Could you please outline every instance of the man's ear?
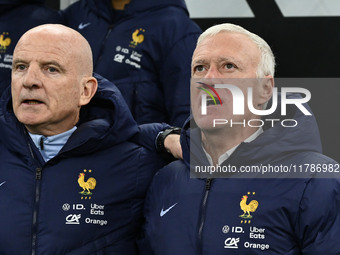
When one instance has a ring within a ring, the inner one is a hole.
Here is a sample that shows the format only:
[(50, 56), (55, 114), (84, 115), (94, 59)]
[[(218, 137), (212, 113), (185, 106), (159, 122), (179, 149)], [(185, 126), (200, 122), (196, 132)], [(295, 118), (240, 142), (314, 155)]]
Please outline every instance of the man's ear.
[(274, 78), (270, 75), (268, 75), (263, 78), (261, 78), (261, 90), (260, 101), (260, 105), (264, 105), (265, 103), (269, 101), (272, 96), (273, 92), (274, 84)]
[(95, 94), (97, 90), (98, 84), (97, 80), (93, 77), (84, 77), (82, 81), (81, 92), (79, 104), (81, 106), (88, 104), (92, 98)]

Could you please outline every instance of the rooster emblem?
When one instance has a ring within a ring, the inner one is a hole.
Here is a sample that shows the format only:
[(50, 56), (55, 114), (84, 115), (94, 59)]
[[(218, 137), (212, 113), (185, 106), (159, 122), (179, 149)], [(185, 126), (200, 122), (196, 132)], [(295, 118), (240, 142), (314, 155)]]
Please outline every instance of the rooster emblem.
[(79, 174), (78, 183), (81, 188), (83, 188), (83, 191), (79, 192), (80, 194), (87, 195), (92, 195), (92, 193), (93, 192), (89, 191), (94, 189), (96, 185), (96, 181), (95, 179), (91, 177), (85, 182), (85, 173), (81, 173)]
[(131, 41), (131, 45), (132, 47), (136, 47), (136, 46), (144, 41), (144, 35), (142, 34), (140, 34), (140, 32), (144, 32), (146, 31), (141, 28), (140, 29), (136, 29), (132, 34), (132, 40), (134, 41)]
[(245, 195), (243, 196), (242, 196), (240, 204), (241, 210), (243, 210), (244, 214), (239, 216), (240, 217), (245, 219), (249, 219), (253, 217), (252, 216), (251, 217), (250, 212), (255, 212), (259, 204), (258, 201), (254, 200), (253, 200), (247, 204), (247, 201), (248, 197), (249, 196)]
[(5, 33), (4, 33), (0, 35), (0, 48), (6, 49), (6, 47), (10, 45), (11, 41), (11, 39), (9, 38), (4, 39), (4, 37)]

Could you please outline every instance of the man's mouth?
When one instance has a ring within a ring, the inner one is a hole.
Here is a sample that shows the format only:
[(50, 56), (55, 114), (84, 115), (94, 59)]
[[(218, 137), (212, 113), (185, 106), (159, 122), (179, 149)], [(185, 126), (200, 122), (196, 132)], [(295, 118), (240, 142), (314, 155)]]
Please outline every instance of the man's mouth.
[(24, 100), (23, 103), (26, 104), (31, 105), (35, 105), (42, 104), (42, 102), (38, 100)]
[[(207, 98), (207, 102), (206, 100), (207, 103), (207, 106), (212, 105), (220, 105), (221, 104), (219, 99), (215, 97), (214, 98), (213, 100), (212, 98)], [(215, 99), (215, 102), (214, 100), (214, 99)]]
[[(207, 98), (207, 106), (212, 105), (222, 105), (222, 101), (219, 95), (215, 89), (215, 85), (211, 85), (201, 82), (196, 82), (204, 87), (196, 87), (201, 90), (202, 90), (211, 96), (210, 97), (208, 100)], [(210, 92), (208, 91), (211, 90), (216, 96), (216, 97)]]

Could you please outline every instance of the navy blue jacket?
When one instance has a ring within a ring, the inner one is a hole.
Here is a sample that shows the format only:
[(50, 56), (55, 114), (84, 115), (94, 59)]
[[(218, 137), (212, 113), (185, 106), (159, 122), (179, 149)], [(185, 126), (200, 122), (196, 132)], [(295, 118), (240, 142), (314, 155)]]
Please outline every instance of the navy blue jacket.
[(68, 7), (64, 12), (66, 24), (80, 32), (89, 42), (92, 48), (94, 57), (94, 71), (115, 83), (122, 93), (137, 123), (163, 122), (178, 126), (182, 126), (189, 115), (190, 109), (190, 95), (189, 91), (190, 83), (191, 58), (201, 29), (189, 18), (188, 13), (184, 0), (134, 0), (121, 12), (114, 12), (110, 0), (81, 0)]
[[(333, 255), (340, 254), (340, 184), (339, 179), (323, 178), (209, 178), (190, 178), (190, 167), (210, 165), (201, 147), (200, 131), (196, 128), (187, 129), (182, 132), (181, 140), (184, 153), (184, 161), (176, 161), (165, 167), (156, 174), (149, 191), (145, 205), (145, 234), (140, 243), (143, 254), (171, 255), (175, 254), (198, 255), (214, 255), (231, 254), (254, 255), (258, 254), (279, 255), (318, 255), (322, 254)], [(331, 166), (336, 177), (340, 176), (339, 164), (320, 153), (321, 149), (318, 130), (313, 117), (303, 115), (299, 110), (289, 108), (287, 118), (298, 120), (298, 126), (294, 128), (283, 128), (279, 122), (274, 127), (268, 128), (255, 140), (249, 143), (242, 143), (222, 165), (244, 166), (249, 165), (276, 165), (325, 164), (330, 170)], [(192, 138), (189, 151), (189, 134)], [(316, 172), (311, 171), (311, 177)]]
[(0, 0), (0, 95), (10, 85), (11, 77), (11, 71), (13, 52), (16, 44), (20, 37), (29, 29), (42, 24), (49, 23), (60, 23), (61, 19), (58, 12), (44, 7), (45, 0)]
[[(147, 149), (134, 142), (141, 131), (134, 120), (119, 91), (106, 80), (99, 78), (101, 86), (89, 105), (82, 107), (80, 119), (77, 128), (57, 156), (45, 163), (23, 125), (18, 122), (13, 113), (8, 89), (3, 95), (0, 102), (0, 227), (0, 255), (43, 254), (71, 254), (75, 255), (94, 254), (114, 254), (131, 255), (136, 254), (135, 238), (141, 226), (143, 204), (147, 188), (155, 171), (164, 165), (159, 159), (155, 152)], [(159, 130), (159, 126), (150, 124), (148, 133), (155, 137)], [(91, 187), (88, 193), (82, 194), (84, 185)]]

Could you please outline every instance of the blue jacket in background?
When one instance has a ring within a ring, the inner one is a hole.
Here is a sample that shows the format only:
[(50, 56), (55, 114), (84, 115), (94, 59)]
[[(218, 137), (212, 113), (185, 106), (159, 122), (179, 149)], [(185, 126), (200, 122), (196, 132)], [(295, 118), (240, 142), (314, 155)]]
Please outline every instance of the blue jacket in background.
[(92, 48), (94, 57), (94, 71), (100, 74), (117, 85), (126, 101), (137, 123), (163, 122), (178, 126), (182, 126), (190, 111), (190, 95), (189, 91), (190, 83), (191, 57), (201, 30), (189, 17), (184, 0), (133, 0), (126, 7), (124, 11), (114, 11), (110, 0), (82, 0), (73, 4), (63, 12), (66, 24), (80, 32), (89, 42)]
[[(135, 240), (142, 221), (142, 210), (146, 191), (153, 175), (163, 164), (154, 150), (149, 150), (135, 142), (142, 131), (153, 138), (152, 140), (146, 137), (144, 141), (153, 140), (163, 125), (149, 124), (147, 129), (138, 127), (120, 93), (110, 82), (98, 76), (99, 88), (89, 105), (82, 107), (80, 120), (75, 131), (57, 155), (46, 163), (22, 124), (17, 121), (12, 111), (9, 88), (3, 95), (0, 101), (0, 198), (0, 254), (6, 255), (37, 254), (71, 254), (75, 255), (94, 254), (113, 254), (132, 255), (137, 254)], [(91, 186), (90, 194), (82, 194), (84, 182)]]
[[(322, 254), (333, 255), (340, 255), (340, 199), (339, 164), (331, 159), (321, 154), (321, 146), (318, 129), (314, 117), (303, 115), (299, 110), (289, 107), (286, 119), (294, 119), (298, 121), (298, 126), (294, 128), (284, 128), (279, 122), (273, 127), (268, 128), (255, 140), (249, 143), (242, 143), (221, 166), (233, 165), (238, 169), (242, 166), (265, 165), (288, 166), (293, 165), (314, 164), (314, 170), (304, 178), (261, 178), (255, 175), (250, 178), (190, 178), (190, 167), (194, 172), (195, 166), (209, 166), (208, 161), (202, 149), (200, 132), (193, 122), (191, 130), (188, 123), (182, 132), (181, 141), (184, 154), (184, 161), (175, 161), (158, 172), (154, 178), (145, 202), (145, 214), (146, 218), (145, 235), (140, 239), (141, 254), (171, 255), (175, 254), (198, 255), (220, 255), (224, 254), (251, 255), (318, 255)], [(317, 164), (333, 169), (334, 178), (315, 178)], [(270, 118), (278, 119), (276, 113)]]
[(28, 30), (36, 26), (47, 23), (60, 23), (61, 19), (57, 11), (44, 7), (45, 0), (0, 0), (0, 96), (6, 88), (10, 86), (11, 78), (11, 69), (14, 49), (19, 38)]

